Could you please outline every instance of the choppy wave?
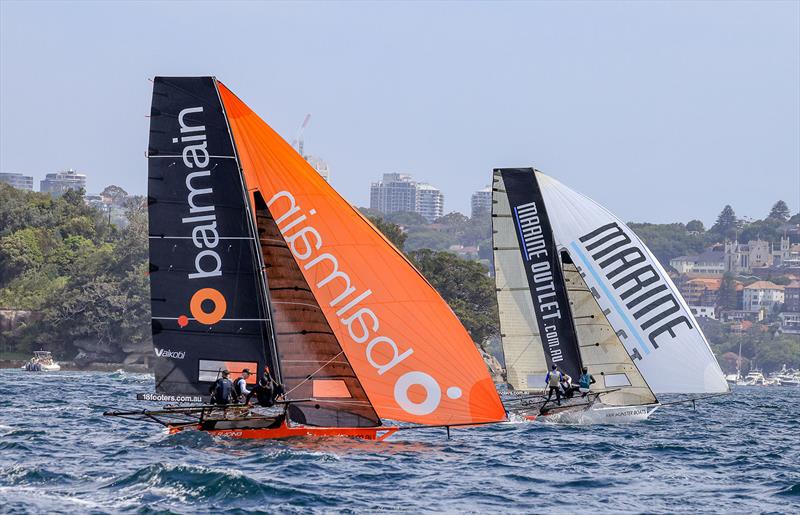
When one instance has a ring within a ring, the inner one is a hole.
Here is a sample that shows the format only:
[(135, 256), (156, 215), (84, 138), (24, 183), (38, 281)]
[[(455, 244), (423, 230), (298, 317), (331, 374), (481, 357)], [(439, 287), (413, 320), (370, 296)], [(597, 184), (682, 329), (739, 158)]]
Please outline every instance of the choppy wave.
[[(398, 433), (386, 442), (316, 438), (275, 441), (216, 439), (198, 431), (168, 435), (158, 426), (105, 418), (101, 413), (108, 408), (136, 408), (135, 394), (152, 388), (152, 377), (121, 372), (36, 374), (37, 392), (33, 400), (10, 394), (0, 416), (0, 513), (116, 513), (230, 513), (255, 511), (293, 513), (402, 511), (413, 512), (528, 512), (581, 510), (605, 513), (630, 512), (800, 512), (800, 466), (797, 453), (799, 389), (738, 389), (730, 396), (698, 403), (696, 412), (685, 406), (665, 406), (646, 422), (629, 425), (575, 427), (521, 422), (452, 431), (449, 442), (443, 430), (432, 429)], [(0, 371), (0, 392), (15, 392), (23, 371)]]

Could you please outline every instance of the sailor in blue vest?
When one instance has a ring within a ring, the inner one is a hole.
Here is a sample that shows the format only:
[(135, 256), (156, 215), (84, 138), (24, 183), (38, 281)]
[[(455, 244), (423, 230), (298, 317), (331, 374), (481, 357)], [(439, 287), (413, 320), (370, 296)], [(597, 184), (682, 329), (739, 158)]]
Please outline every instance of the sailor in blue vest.
[(546, 385), (549, 387), (546, 402), (549, 402), (554, 391), (556, 394), (556, 399), (559, 406), (561, 405), (561, 388), (560, 384), (562, 380), (562, 373), (557, 369), (557, 365), (553, 364), (550, 372), (546, 375), (545, 380)]
[(587, 367), (583, 367), (582, 374), (579, 379), (579, 383), (580, 387), (581, 397), (585, 398), (588, 394), (590, 390), (590, 386), (596, 382), (595, 378), (589, 373)]
[(234, 402), (234, 387), (229, 378), (229, 370), (222, 370), (221, 375), (222, 377), (216, 380), (214, 384), (210, 387), (209, 391), (211, 394), (210, 404), (225, 405)]

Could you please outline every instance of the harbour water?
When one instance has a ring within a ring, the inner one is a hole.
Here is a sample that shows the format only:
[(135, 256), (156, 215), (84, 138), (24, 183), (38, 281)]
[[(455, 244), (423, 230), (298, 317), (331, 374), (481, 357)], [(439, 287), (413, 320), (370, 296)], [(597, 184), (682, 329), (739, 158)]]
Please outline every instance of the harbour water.
[(399, 432), (383, 443), (338, 439), (301, 439), (290, 441), (250, 441), (215, 439), (200, 433), (168, 435), (158, 426), (102, 417), (104, 409), (145, 407), (134, 400), (136, 392), (152, 391), (153, 377), (144, 374), (59, 372), (40, 374), (0, 369), (0, 513), (148, 513), (164, 511), (176, 513), (230, 513), (259, 511), (287, 513), (404, 511), (459, 512), (673, 512), (800, 513), (800, 388), (739, 387), (731, 395), (699, 402), (694, 412), (690, 405), (663, 406), (645, 423), (615, 426), (567, 427), (532, 422), (453, 430), (449, 442), (443, 429)]

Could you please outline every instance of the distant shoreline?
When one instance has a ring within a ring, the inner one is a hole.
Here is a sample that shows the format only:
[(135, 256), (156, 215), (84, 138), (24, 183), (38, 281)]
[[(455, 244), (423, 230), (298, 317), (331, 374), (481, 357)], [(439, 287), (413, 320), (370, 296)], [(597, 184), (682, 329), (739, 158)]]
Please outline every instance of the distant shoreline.
[[(141, 373), (153, 373), (146, 366), (138, 364), (133, 365), (120, 363), (92, 363), (85, 366), (79, 366), (75, 363), (70, 361), (58, 361), (62, 371), (86, 371), (113, 372), (118, 370), (122, 370), (126, 372)], [(4, 360), (0, 359), (0, 369), (20, 369), (28, 360)]]

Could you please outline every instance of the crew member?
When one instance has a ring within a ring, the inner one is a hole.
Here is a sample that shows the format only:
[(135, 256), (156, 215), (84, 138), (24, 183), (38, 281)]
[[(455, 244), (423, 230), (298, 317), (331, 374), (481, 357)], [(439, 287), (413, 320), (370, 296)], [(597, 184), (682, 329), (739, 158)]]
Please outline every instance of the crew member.
[(263, 374), (258, 383), (247, 396), (246, 401), (248, 404), (252, 396), (256, 397), (258, 405), (264, 407), (272, 407), (275, 403), (277, 397), (284, 393), (284, 386), (276, 382), (272, 377), (268, 366), (265, 366)]
[(234, 402), (234, 388), (229, 378), (229, 370), (221, 370), (221, 377), (216, 380), (208, 390), (211, 395), (210, 404), (225, 405)]
[(247, 387), (247, 379), (250, 377), (251, 373), (248, 368), (244, 368), (239, 378), (233, 383), (234, 389), (234, 398), (236, 403), (240, 403), (244, 401), (251, 392)]
[(588, 367), (582, 367), (582, 374), (579, 379), (580, 390), (582, 398), (585, 398), (588, 394), (590, 390), (590, 386), (596, 382), (595, 378), (588, 372)]
[(562, 375), (560, 383), (562, 393), (566, 399), (571, 399), (576, 391), (579, 389), (577, 386), (573, 385), (573, 381), (570, 375), (565, 372)]
[(557, 365), (554, 364), (548, 373), (545, 378), (545, 382), (548, 387), (548, 394), (545, 403), (549, 402), (554, 391), (556, 395), (557, 404), (561, 406), (561, 389), (560, 385), (562, 378), (561, 372), (557, 370)]

